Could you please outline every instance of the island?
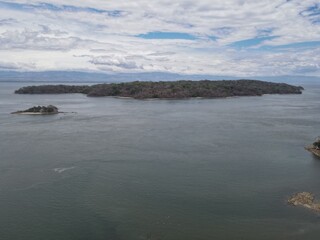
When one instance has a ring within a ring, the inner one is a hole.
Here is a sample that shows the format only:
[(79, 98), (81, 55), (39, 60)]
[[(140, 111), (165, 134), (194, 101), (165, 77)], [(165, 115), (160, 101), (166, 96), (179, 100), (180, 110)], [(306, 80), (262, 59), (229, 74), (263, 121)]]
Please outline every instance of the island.
[(49, 106), (35, 106), (26, 110), (14, 112), (12, 114), (32, 115), (48, 115), (57, 114), (59, 113), (58, 108), (52, 105), (47, 105)]
[(288, 199), (288, 204), (295, 206), (301, 206), (305, 208), (311, 209), (311, 210), (319, 212), (320, 210), (320, 204), (319, 202), (315, 202), (315, 198), (313, 194), (309, 192), (301, 192), (295, 194)]
[(306, 147), (304, 148), (307, 150), (315, 155), (315, 156), (320, 157), (320, 137), (318, 137), (313, 144)]
[(197, 81), (182, 80), (178, 81), (162, 81), (158, 82), (140, 81), (120, 83), (112, 83), (98, 84), (89, 86), (83, 85), (49, 85), (31, 86), (23, 87), (15, 91), (16, 94), (54, 94), (77, 93), (85, 94), (89, 97), (102, 97), (107, 96), (124, 97), (128, 97), (136, 99), (148, 99), (152, 98), (167, 99), (205, 98), (221, 98), (239, 96), (260, 96), (266, 94), (301, 94), (303, 89), (301, 86), (295, 86), (284, 83), (277, 83), (255, 80), (219, 80), (219, 81), (203, 80)]

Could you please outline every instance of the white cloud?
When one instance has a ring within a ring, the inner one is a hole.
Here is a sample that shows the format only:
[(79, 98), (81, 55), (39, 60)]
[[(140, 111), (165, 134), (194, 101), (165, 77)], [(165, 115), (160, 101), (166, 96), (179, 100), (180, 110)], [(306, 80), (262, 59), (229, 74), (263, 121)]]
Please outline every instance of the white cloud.
[[(107, 1), (99, 0), (80, 1), (76, 0), (14, 0), (6, 2), (0, 0), (0, 56), (5, 57), (7, 68), (27, 70), (79, 70), (117, 72), (129, 72), (160, 71), (191, 74), (211, 74), (244, 76), (294, 74), (319, 75), (319, 45), (311, 45), (305, 44), (304, 48), (292, 46), (289, 50), (280, 46), (304, 42), (320, 41), (320, 24), (310, 12), (317, 11), (318, 1), (310, 0), (273, 0), (246, 0), (201, 0), (197, 1), (183, 0), (172, 1), (166, 0), (151, 1), (147, 0), (128, 1), (120, 0)], [(136, 35), (150, 32), (173, 32), (186, 33), (195, 36), (195, 40), (172, 39), (168, 40), (136, 38)], [(235, 42), (250, 39), (269, 36), (276, 36), (253, 46), (237, 48)]]

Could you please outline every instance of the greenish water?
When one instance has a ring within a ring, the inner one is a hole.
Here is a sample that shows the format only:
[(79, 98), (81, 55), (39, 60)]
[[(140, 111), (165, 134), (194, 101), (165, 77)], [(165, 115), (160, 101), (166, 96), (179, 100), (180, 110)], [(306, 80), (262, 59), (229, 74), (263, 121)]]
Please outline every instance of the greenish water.
[[(306, 86), (306, 91), (301, 95), (271, 95), (260, 97), (247, 97), (223, 99), (161, 100), (146, 101), (127, 99), (103, 98), (88, 98), (83, 95), (13, 95), (13, 90), (29, 83), (0, 83), (0, 239), (12, 240), (101, 240), (225, 240), (242, 239), (246, 240), (320, 239), (320, 215), (304, 209), (287, 206), (285, 201), (292, 193), (300, 191), (312, 191), (320, 198), (320, 162), (302, 148), (320, 134), (320, 86)], [(51, 116), (30, 116), (12, 115), (8, 113), (37, 105), (55, 104), (64, 112), (78, 112)]]

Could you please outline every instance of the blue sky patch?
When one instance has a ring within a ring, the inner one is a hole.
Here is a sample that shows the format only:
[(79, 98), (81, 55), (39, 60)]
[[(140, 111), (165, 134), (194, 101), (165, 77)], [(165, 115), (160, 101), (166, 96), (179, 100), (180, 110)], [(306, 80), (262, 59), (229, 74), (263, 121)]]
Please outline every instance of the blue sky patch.
[(275, 38), (277, 38), (277, 36), (269, 36), (267, 37), (260, 37), (249, 39), (238, 41), (231, 44), (229, 45), (232, 47), (238, 48), (242, 48), (251, 47), (260, 44), (265, 41), (267, 40), (271, 40)]
[(320, 41), (312, 41), (308, 42), (301, 42), (288, 44), (284, 45), (272, 46), (263, 46), (260, 48), (258, 49), (263, 50), (270, 50), (290, 48), (294, 49), (301, 48), (311, 48), (320, 47)]
[(150, 33), (136, 35), (136, 37), (147, 39), (180, 39), (189, 40), (193, 40), (197, 39), (196, 37), (192, 35), (187, 33), (173, 32), (148, 32)]
[(300, 15), (309, 19), (312, 23), (316, 24), (320, 23), (320, 4), (316, 4), (312, 6), (301, 12), (300, 11)]
[(313, 16), (320, 15), (320, 4), (317, 4), (313, 6), (308, 8), (300, 13), (301, 15), (306, 16)]
[(12, 3), (8, 2), (0, 1), (0, 7), (2, 8), (6, 8), (16, 10), (26, 10), (26, 6), (25, 5), (27, 4)]
[(212, 41), (217, 41), (218, 37), (214, 36), (207, 36), (208, 39)]

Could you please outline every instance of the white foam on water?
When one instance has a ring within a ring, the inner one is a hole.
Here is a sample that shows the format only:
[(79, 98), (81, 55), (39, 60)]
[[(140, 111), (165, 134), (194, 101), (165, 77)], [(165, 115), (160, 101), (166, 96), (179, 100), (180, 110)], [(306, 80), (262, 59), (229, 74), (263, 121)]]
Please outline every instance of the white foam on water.
[(69, 167), (65, 168), (54, 168), (53, 170), (56, 172), (61, 173), (68, 170), (74, 169), (76, 167)]

